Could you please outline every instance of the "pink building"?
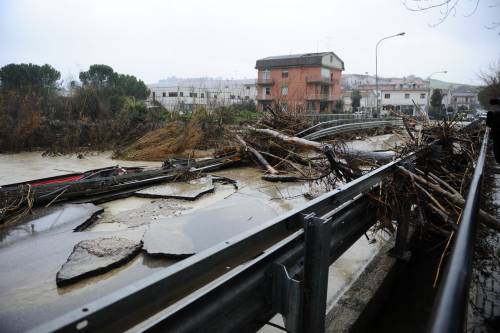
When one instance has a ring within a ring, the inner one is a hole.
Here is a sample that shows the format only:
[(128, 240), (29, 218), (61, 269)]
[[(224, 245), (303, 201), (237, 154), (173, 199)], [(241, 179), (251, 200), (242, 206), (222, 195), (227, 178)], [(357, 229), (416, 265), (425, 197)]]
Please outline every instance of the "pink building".
[(258, 71), (257, 90), (257, 98), (259, 109), (263, 109), (266, 105), (270, 105), (274, 102), (280, 103), (284, 108), (299, 108), (312, 112), (331, 112), (335, 105), (336, 101), (341, 99), (341, 89), (340, 84), (342, 71), (344, 70), (344, 63), (334, 52), (315, 53), (269, 57), (257, 60), (256, 67)]

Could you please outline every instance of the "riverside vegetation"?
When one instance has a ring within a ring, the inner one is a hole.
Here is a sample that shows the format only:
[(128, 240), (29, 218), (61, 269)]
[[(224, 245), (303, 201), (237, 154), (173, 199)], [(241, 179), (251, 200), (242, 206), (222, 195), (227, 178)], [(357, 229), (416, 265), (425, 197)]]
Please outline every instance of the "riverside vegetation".
[[(169, 112), (159, 105), (147, 108), (145, 101), (150, 92), (144, 82), (131, 75), (117, 73), (108, 65), (92, 64), (88, 70), (79, 73), (80, 82), (71, 81), (66, 88), (62, 87), (60, 72), (49, 65), (21, 64), (10, 64), (0, 68), (0, 152), (15, 152), (31, 150), (43, 150), (53, 153), (65, 153), (97, 150), (118, 149), (131, 143), (147, 133), (167, 126), (186, 127), (191, 121), (191, 112)], [(214, 113), (203, 109), (197, 110), (196, 124), (203, 120), (203, 126), (219, 127), (228, 123), (243, 123), (255, 121), (257, 116), (253, 102), (239, 105), (218, 107)]]

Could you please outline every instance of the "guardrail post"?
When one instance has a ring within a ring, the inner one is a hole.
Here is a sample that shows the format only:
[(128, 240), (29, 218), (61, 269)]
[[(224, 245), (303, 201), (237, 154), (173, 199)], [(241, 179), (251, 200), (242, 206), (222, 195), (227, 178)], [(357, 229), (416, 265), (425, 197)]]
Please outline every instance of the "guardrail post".
[[(396, 214), (397, 222), (398, 220), (396, 235), (395, 246), (391, 254), (395, 257), (399, 259), (405, 260), (409, 260), (410, 256), (410, 252), (408, 251), (408, 247), (410, 224), (410, 213), (411, 207), (410, 198), (406, 195), (402, 195), (399, 199), (399, 208)], [(396, 182), (398, 179), (396, 175)]]
[(304, 274), (303, 284), (304, 288), (304, 303), (303, 332), (312, 333), (320, 333), (325, 331), (326, 298), (328, 282), (329, 256), (329, 243), (331, 235), (331, 224), (325, 220), (314, 216), (314, 213), (304, 217), (305, 239), (305, 251)]

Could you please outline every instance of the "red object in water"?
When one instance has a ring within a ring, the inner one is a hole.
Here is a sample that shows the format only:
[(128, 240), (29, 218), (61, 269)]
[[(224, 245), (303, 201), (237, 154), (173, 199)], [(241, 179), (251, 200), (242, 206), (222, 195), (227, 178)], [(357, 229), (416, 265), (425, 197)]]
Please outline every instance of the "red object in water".
[(81, 180), (84, 176), (83, 173), (82, 175), (78, 175), (67, 177), (58, 178), (46, 180), (34, 183), (29, 184), (34, 187), (42, 185), (53, 184), (61, 183), (70, 182)]

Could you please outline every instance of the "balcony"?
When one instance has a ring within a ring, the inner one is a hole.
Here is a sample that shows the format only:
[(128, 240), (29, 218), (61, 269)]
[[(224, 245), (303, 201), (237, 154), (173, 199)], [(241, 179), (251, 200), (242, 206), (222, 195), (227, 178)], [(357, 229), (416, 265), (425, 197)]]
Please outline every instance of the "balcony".
[(272, 101), (273, 99), (272, 95), (270, 95), (259, 94), (256, 99), (259, 101)]
[(335, 100), (334, 96), (327, 94), (307, 94), (305, 99), (307, 100), (316, 101), (333, 101)]
[(333, 85), (338, 83), (338, 80), (328, 78), (320, 76), (306, 76), (306, 83), (317, 84), (329, 85)]
[(257, 80), (257, 84), (260, 85), (274, 85), (275, 82), (274, 81), (272, 78), (260, 78)]

